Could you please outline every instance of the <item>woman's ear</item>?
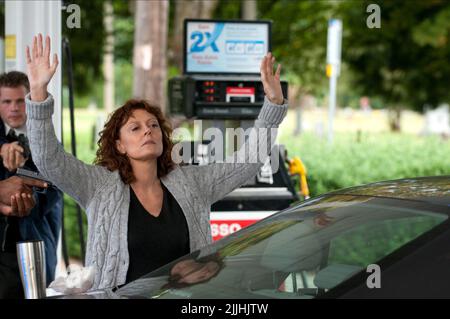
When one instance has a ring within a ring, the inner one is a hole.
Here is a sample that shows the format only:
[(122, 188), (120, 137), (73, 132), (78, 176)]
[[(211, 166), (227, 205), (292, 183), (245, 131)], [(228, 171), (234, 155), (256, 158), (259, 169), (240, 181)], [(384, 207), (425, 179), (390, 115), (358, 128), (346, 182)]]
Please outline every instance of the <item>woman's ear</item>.
[(121, 153), (123, 155), (127, 154), (126, 153), (124, 146), (121, 144), (120, 140), (116, 140), (116, 147), (120, 154)]

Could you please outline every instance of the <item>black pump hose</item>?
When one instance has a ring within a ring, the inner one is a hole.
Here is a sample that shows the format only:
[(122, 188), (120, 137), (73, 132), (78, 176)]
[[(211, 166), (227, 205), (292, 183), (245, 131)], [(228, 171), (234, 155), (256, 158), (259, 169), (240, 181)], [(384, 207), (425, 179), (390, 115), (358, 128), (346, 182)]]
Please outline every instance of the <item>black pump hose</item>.
[[(66, 60), (67, 74), (69, 93), (69, 100), (70, 120), (71, 142), (71, 150), (72, 154), (75, 158), (77, 157), (76, 148), (75, 125), (74, 112), (74, 104), (73, 81), (73, 77), (72, 58), (70, 44), (68, 38), (63, 38), (63, 50), (65, 54)], [(85, 247), (83, 226), (83, 222), (81, 208), (77, 203), (77, 217), (79, 234), (81, 250), (81, 254), (83, 265), (85, 264)], [(66, 249), (66, 254), (65, 259), (66, 265), (68, 264), (67, 257), (67, 249), (65, 241), (65, 237), (63, 235), (63, 250)]]

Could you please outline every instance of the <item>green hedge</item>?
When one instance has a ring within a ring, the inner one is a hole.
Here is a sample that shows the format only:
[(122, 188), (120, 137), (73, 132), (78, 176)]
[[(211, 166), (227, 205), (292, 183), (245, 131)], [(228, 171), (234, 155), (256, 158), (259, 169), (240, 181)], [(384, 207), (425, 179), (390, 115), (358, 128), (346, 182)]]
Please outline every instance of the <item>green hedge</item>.
[[(66, 242), (68, 254), (71, 258), (81, 259), (81, 255), (80, 238), (76, 205), (75, 201), (68, 196), (69, 195), (64, 195), (64, 221), (66, 236)], [(83, 228), (84, 238), (85, 244), (87, 237), (87, 222), (86, 215), (82, 209), (81, 214), (83, 222)]]
[(305, 134), (295, 137), (286, 135), (280, 136), (279, 143), (285, 145), (288, 152), (288, 157), (300, 156), (307, 169), (308, 184), (312, 197), (331, 191), (361, 184), (385, 180), (410, 177), (444, 175), (450, 175), (450, 140), (434, 136), (421, 137), (403, 134), (379, 133), (363, 134), (358, 139), (357, 134), (342, 133), (335, 136), (334, 143), (330, 146), (325, 138), (320, 138), (313, 134)]

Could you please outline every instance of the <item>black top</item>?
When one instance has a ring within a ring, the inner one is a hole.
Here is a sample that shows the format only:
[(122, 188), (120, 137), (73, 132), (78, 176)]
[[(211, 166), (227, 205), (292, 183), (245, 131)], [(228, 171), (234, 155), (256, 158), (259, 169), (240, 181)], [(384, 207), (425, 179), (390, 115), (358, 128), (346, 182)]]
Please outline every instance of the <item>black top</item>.
[(131, 187), (130, 188), (130, 202), (128, 228), (128, 238), (129, 266), (127, 274), (126, 283), (130, 282), (190, 252), (189, 239), (189, 232), (185, 216), (176, 200), (163, 184), (163, 205), (159, 216), (155, 217), (148, 213), (142, 205)]

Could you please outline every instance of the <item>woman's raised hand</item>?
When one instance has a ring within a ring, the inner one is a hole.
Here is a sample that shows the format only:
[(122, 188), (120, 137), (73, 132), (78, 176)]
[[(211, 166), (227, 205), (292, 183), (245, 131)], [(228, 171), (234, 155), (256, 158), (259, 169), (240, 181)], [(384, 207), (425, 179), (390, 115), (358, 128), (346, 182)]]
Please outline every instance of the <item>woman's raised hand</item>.
[(262, 59), (260, 68), (261, 74), (261, 78), (263, 85), (265, 94), (270, 101), (275, 104), (281, 105), (284, 101), (284, 99), (281, 87), (280, 78), (281, 64), (279, 64), (275, 73), (273, 70), (275, 59), (270, 52)]
[(53, 62), (51, 66), (50, 63), (51, 42), (49, 36), (46, 37), (45, 42), (45, 49), (43, 46), (43, 38), (41, 33), (37, 36), (33, 37), (33, 45), (31, 53), (28, 45), (26, 49), (27, 67), (28, 78), (30, 83), (31, 100), (36, 101), (44, 101), (47, 97), (47, 88), (48, 84), (55, 73), (58, 65), (58, 59), (57, 54), (53, 54)]

